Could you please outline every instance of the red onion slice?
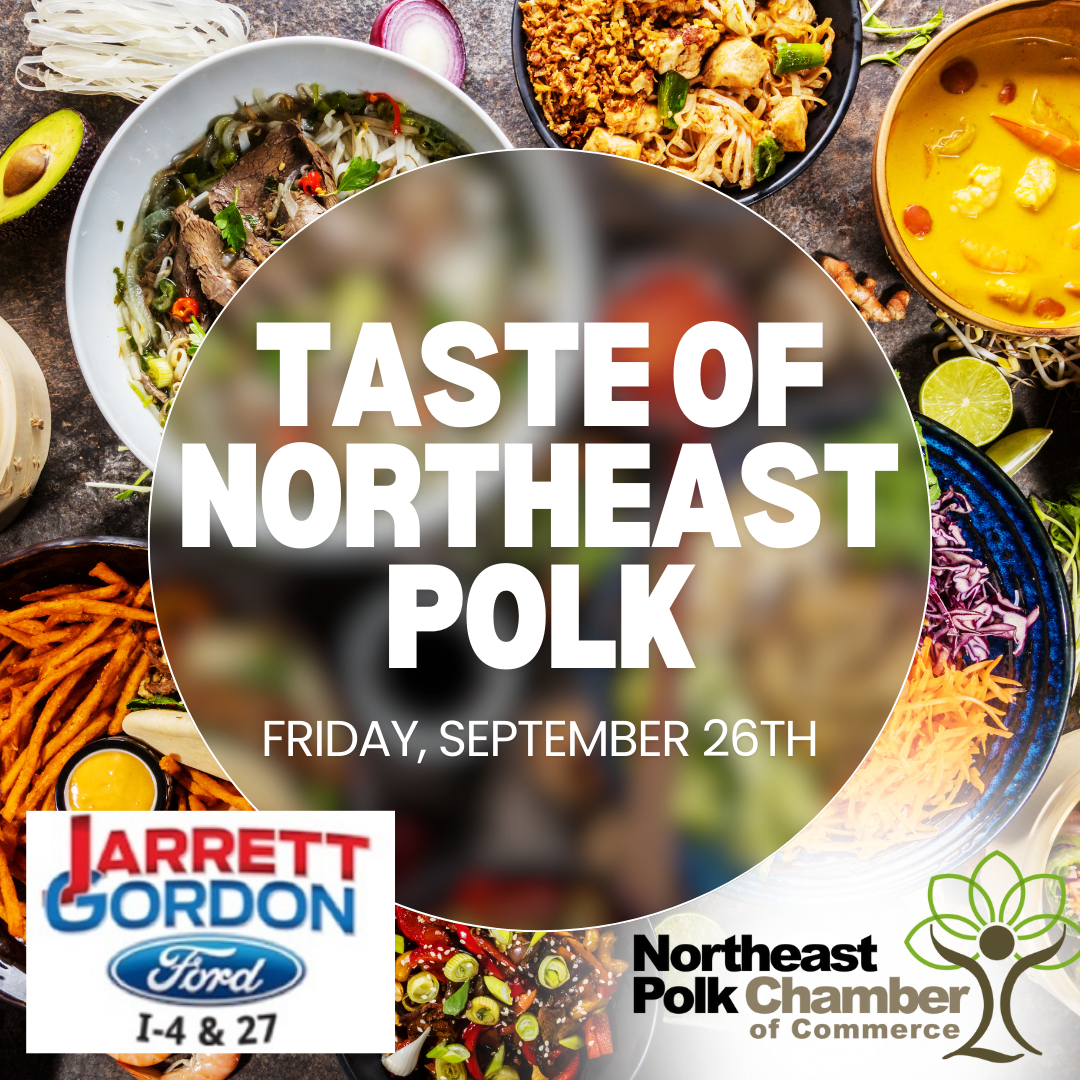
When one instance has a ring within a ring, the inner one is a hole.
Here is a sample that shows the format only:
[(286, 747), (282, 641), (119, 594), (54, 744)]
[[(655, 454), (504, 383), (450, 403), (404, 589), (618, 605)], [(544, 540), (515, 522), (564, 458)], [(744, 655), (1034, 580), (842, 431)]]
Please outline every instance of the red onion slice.
[(464, 79), (466, 58), (464, 39), (457, 24), (449, 10), (437, 0), (393, 0), (376, 18), (369, 39), (370, 43), (407, 57), (438, 73), (460, 87)]

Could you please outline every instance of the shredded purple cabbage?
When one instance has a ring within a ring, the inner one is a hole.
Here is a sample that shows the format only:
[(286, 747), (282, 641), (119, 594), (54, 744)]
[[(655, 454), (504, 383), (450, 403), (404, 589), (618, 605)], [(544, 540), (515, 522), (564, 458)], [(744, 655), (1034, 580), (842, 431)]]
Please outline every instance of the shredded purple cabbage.
[(1029, 614), (1021, 607), (1019, 589), (1011, 602), (993, 587), (989, 568), (973, 555), (965, 542), (959, 522), (951, 515), (970, 515), (973, 507), (965, 495), (950, 488), (931, 507), (931, 518), (933, 543), (931, 577), (925, 620), (927, 632), (940, 652), (955, 665), (964, 654), (969, 664), (989, 659), (991, 652), (988, 639), (992, 637), (1013, 641), (1016, 657), (1022, 653), (1028, 630), (1040, 616), (1037, 605)]

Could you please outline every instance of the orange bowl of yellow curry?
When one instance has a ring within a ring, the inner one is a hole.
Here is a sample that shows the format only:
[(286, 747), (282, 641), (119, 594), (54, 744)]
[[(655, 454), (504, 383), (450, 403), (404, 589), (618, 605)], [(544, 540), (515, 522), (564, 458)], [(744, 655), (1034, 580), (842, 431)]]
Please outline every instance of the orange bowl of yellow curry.
[(952, 25), (916, 57), (895, 89), (881, 123), (875, 149), (873, 179), (875, 207), (889, 255), (907, 279), (935, 306), (964, 321), (1003, 333), (1072, 336), (1080, 334), (1080, 61), (1080, 0), (1006, 0), (983, 7)]

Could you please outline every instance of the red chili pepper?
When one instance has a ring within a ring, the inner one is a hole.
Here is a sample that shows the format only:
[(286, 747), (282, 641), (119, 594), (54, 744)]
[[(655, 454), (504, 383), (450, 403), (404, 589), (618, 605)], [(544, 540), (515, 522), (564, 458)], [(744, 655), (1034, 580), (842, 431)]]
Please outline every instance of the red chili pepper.
[(487, 972), (501, 979), (503, 973), (493, 960), (488, 958), (482, 941), (462, 924), (452, 924), (466, 949), (473, 954)]
[(531, 1041), (521, 1041), (521, 1048), (527, 1062), (532, 1066), (539, 1066), (535, 1049)]
[(393, 110), (393, 116), (392, 131), (395, 136), (401, 133), (401, 117), (400, 106), (391, 95), (384, 93), (368, 93), (368, 101), (374, 103), (380, 99), (384, 99), (390, 102)]
[[(465, 946), (483, 961), (485, 968), (498, 977), (503, 978), (504, 972), (512, 973), (517, 970), (515, 965), (491, 943), (475, 935), (463, 924), (452, 924)], [(485, 959), (485, 953), (490, 959)]]
[(171, 309), (172, 316), (182, 322), (189, 323), (200, 314), (199, 304), (196, 298), (190, 297), (180, 297), (174, 303)]
[(476, 1049), (477, 1041), (485, 1026), (470, 1021), (463, 1034), (462, 1039), (463, 1045), (469, 1050), (470, 1055), (466, 1062), (468, 1071), (473, 1080), (484, 1080), (477, 1058)]
[(554, 1077), (549, 1080), (573, 1080), (579, 1070), (581, 1058), (580, 1053), (574, 1053), (571, 1061), (566, 1067)]
[(437, 945), (452, 946), (451, 938), (440, 922), (430, 917), (396, 905), (395, 910), (397, 924), (406, 938), (422, 945)]
[(313, 197), (323, 190), (323, 179), (321, 174), (316, 169), (312, 169), (297, 181), (298, 185), (302, 191)]

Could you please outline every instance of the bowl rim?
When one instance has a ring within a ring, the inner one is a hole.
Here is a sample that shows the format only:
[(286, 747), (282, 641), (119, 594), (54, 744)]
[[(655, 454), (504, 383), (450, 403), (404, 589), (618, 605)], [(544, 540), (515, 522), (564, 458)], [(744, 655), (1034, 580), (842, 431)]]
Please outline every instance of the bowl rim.
[[(1062, 327), (1045, 327), (1006, 322), (968, 307), (946, 293), (925, 274), (912, 255), (900, 231), (887, 196), (886, 158), (889, 138), (900, 101), (924, 67), (933, 61), (940, 50), (974, 25), (1010, 10), (1034, 9), (1059, 5), (1075, 7), (1080, 13), (1080, 0), (997, 0), (970, 12), (945, 28), (918, 52), (893, 90), (882, 117), (875, 140), (871, 170), (874, 207), (880, 231), (890, 259), (907, 281), (931, 304), (963, 322), (985, 329), (1014, 336), (1068, 338), (1080, 335), (1080, 323)], [(1029, 28), (1033, 34), (1038, 32), (1038, 25)]]
[(50, 551), (79, 546), (124, 547), (149, 551), (148, 538), (111, 536), (87, 536), (81, 537), (58, 538), (33, 544), (0, 557), (0, 574), (10, 566), (25, 559)]
[[(849, 0), (853, 19), (852, 42), (852, 63), (831, 117), (817, 142), (803, 152), (795, 165), (787, 172), (762, 185), (756, 185), (745, 192), (718, 188), (721, 193), (745, 205), (749, 206), (774, 194), (803, 173), (824, 150), (839, 129), (852, 102), (860, 75), (863, 38), (863, 12), (859, 0)], [(550, 130), (534, 96), (527, 68), (523, 19), (520, 0), (511, 0), (513, 7), (511, 30), (512, 54), (515, 79), (523, 107), (541, 140), (546, 146), (557, 149), (570, 149), (563, 139)]]
[(475, 117), (505, 149), (514, 149), (513, 144), (490, 115), (460, 88), (430, 69), (407, 57), (358, 40), (324, 35), (295, 35), (258, 40), (203, 58), (166, 82), (136, 107), (108, 140), (84, 185), (70, 228), (65, 271), (65, 295), (69, 334), (83, 378), (98, 408), (114, 432), (130, 445), (143, 464), (154, 468), (161, 441), (154, 447), (153, 460), (147, 460), (134, 446), (142, 440), (123, 433), (123, 414), (116, 404), (119, 398), (117, 389), (126, 386), (119, 365), (106, 385), (95, 365), (96, 352), (93, 342), (87, 341), (80, 329), (79, 306), (75, 299), (81, 295), (77, 276), (76, 259), (84, 220), (89, 213), (88, 193), (93, 191), (124, 143), (130, 130), (141, 124), (144, 113), (161, 98), (174, 93), (188, 81), (200, 78), (208, 68), (235, 61), (238, 53), (274, 53), (298, 47), (312, 47), (351, 51), (360, 56), (378, 56), (384, 61), (388, 58), (410, 71), (434, 82), (439, 89), (451, 95)]

